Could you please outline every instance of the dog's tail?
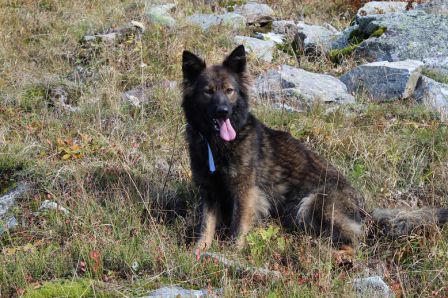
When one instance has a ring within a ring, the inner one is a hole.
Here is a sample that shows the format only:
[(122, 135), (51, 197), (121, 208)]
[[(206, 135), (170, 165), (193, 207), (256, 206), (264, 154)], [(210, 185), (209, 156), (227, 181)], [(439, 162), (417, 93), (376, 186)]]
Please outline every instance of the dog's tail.
[(423, 228), (433, 226), (439, 226), (439, 227), (448, 222), (448, 209), (440, 208), (424, 208), (422, 209), (411, 210), (397, 209), (375, 209), (372, 214), (372, 218), (379, 228), (381, 232), (389, 236), (395, 237), (413, 234), (416, 231)]

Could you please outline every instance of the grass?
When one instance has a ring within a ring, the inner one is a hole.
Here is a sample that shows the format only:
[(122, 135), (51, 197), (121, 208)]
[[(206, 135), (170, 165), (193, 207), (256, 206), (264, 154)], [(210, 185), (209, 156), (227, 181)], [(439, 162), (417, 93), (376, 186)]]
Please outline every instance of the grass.
[[(22, 180), (32, 183), (32, 190), (21, 198), (10, 212), (22, 225), (16, 229), (5, 233), (0, 237), (0, 296), (46, 297), (51, 296), (99, 296), (116, 297), (144, 295), (148, 290), (167, 284), (175, 284), (189, 288), (224, 288), (227, 297), (243, 296), (279, 297), (290, 296), (354, 296), (351, 281), (368, 271), (370, 275), (381, 274), (399, 296), (447, 296), (447, 230), (436, 231), (431, 238), (418, 237), (395, 240), (381, 239), (367, 240), (358, 246), (353, 269), (346, 270), (337, 266), (327, 240), (287, 233), (273, 222), (267, 222), (252, 231), (246, 248), (241, 253), (222, 243), (214, 243), (213, 250), (252, 266), (261, 266), (282, 272), (284, 277), (277, 281), (239, 275), (212, 262), (198, 262), (188, 244), (193, 226), (198, 222), (196, 190), (192, 187), (189, 162), (183, 137), (185, 125), (180, 106), (180, 90), (156, 89), (150, 103), (138, 108), (121, 103), (121, 93), (140, 84), (181, 79), (181, 50), (189, 49), (216, 63), (234, 47), (229, 29), (218, 27), (204, 33), (183, 23), (179, 16), (212, 9), (201, 1), (180, 1), (174, 15), (179, 21), (178, 28), (172, 30), (146, 22), (146, 32), (140, 37), (131, 34), (123, 43), (99, 43), (88, 46), (80, 42), (82, 36), (122, 26), (132, 20), (143, 21), (144, 2), (120, 1), (4, 1), (0, 6), (0, 194)], [(366, 197), (367, 210), (380, 206), (447, 206), (448, 127), (423, 107), (412, 102), (402, 101), (384, 104), (362, 102), (327, 113), (318, 105), (303, 114), (274, 111), (260, 103), (253, 103), (253, 112), (269, 126), (288, 131), (335, 164)], [(307, 22), (321, 23), (328, 22), (341, 29), (351, 20), (338, 17), (350, 8), (345, 2), (305, 1), (297, 6), (295, 1), (270, 1), (278, 16), (287, 19), (302, 15)], [(285, 63), (311, 70), (340, 74), (352, 66), (353, 60), (335, 66), (325, 57), (311, 60), (299, 56), (299, 61), (285, 53), (280, 52), (271, 66), (250, 57), (250, 69), (254, 76), (269, 68)], [(52, 103), (51, 89), (58, 86), (65, 86), (73, 104), (80, 108), (80, 112), (68, 113)], [(53, 210), (34, 215), (43, 201), (49, 199), (69, 209), (69, 215)], [(90, 75), (74, 74), (74, 68), (81, 69)]]

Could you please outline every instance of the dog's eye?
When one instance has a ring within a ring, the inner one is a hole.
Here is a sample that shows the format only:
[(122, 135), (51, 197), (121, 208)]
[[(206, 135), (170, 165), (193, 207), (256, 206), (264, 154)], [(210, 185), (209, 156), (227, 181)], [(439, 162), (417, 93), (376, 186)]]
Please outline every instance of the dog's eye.
[(208, 95), (212, 95), (214, 93), (213, 89), (204, 89), (204, 93)]
[(234, 90), (233, 88), (227, 88), (225, 92), (227, 93), (225, 94), (232, 94)]

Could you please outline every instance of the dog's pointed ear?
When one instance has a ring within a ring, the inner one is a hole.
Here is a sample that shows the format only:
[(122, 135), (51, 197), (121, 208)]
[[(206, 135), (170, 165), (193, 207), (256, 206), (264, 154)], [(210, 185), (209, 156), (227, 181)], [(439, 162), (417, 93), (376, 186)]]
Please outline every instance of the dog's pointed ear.
[(240, 45), (234, 49), (228, 57), (224, 60), (223, 65), (235, 73), (240, 74), (246, 71), (246, 54), (245, 50), (244, 45)]
[(183, 53), (182, 59), (182, 67), (183, 75), (184, 79), (190, 81), (194, 81), (206, 67), (204, 60), (203, 60), (194, 54), (190, 52), (185, 50)]

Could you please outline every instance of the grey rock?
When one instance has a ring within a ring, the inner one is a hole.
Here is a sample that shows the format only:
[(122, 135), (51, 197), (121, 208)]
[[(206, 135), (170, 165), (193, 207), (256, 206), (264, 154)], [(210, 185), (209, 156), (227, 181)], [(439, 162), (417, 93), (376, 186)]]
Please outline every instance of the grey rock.
[(206, 14), (197, 14), (186, 17), (186, 21), (191, 24), (199, 26), (204, 30), (208, 30), (210, 27), (215, 26), (223, 25), (228, 26), (236, 30), (243, 29), (246, 25), (246, 18), (240, 14), (232, 13), (227, 13), (222, 15)]
[(349, 92), (364, 93), (371, 99), (379, 101), (385, 101), (406, 98), (412, 95), (415, 89), (417, 82), (420, 77), (423, 62), (414, 60), (404, 60), (406, 61), (390, 62), (384, 61), (365, 64), (357, 67), (344, 75), (339, 79), (346, 84)]
[(14, 217), (10, 217), (5, 220), (5, 225), (3, 226), (0, 225), (0, 236), (7, 230), (11, 230), (15, 229), (18, 225), (18, 222), (16, 218)]
[(262, 40), (255, 38), (244, 36), (235, 36), (233, 41), (237, 44), (244, 44), (246, 51), (250, 53), (254, 53), (257, 58), (263, 60), (267, 62), (271, 62), (273, 58), (273, 54), (276, 47), (275, 41), (269, 40)]
[(29, 187), (27, 184), (19, 184), (18, 186), (0, 197), (0, 220), (4, 216), (15, 203), (16, 199), (23, 195), (24, 193), (28, 191)]
[(226, 268), (231, 269), (235, 271), (239, 274), (249, 274), (253, 276), (263, 277), (267, 277), (275, 279), (279, 279), (283, 276), (280, 272), (271, 270), (264, 268), (257, 268), (249, 266), (245, 266), (237, 261), (230, 260), (222, 255), (220, 254), (206, 252), (200, 254), (200, 259), (211, 259), (217, 262)]
[(272, 102), (273, 106), (285, 105), (297, 111), (302, 111), (306, 110), (317, 101), (339, 104), (354, 103), (355, 99), (352, 95), (348, 93), (345, 85), (338, 79), (329, 75), (313, 73), (286, 65), (282, 65), (279, 70), (272, 69), (260, 76), (256, 79), (252, 90), (258, 100), (263, 101)]
[(42, 202), (40, 208), (39, 206), (39, 211), (52, 210), (57, 210), (62, 212), (67, 215), (69, 212), (66, 208), (61, 206), (56, 202), (48, 200), (44, 200), (46, 201)]
[(163, 4), (157, 5), (152, 5), (151, 2), (153, 1), (147, 1), (145, 5), (145, 15), (148, 19), (151, 22), (160, 24), (171, 28), (175, 26), (176, 25), (176, 21), (170, 14), (170, 12), (174, 10), (176, 8), (176, 4), (172, 3)]
[(448, 76), (448, 56), (442, 56), (440, 57), (432, 57), (423, 59), (424, 67), (424, 69), (429, 70), (440, 75)]
[(441, 15), (448, 15), (448, 0), (431, 0), (431, 1), (421, 4), (416, 7), (416, 9), (420, 9), (426, 12), (427, 13)]
[(137, 107), (141, 107), (144, 105), (151, 103), (153, 96), (154, 91), (158, 88), (173, 89), (177, 88), (177, 82), (171, 81), (166, 80), (156, 84), (150, 85), (141, 85), (127, 91), (122, 94), (122, 100), (127, 103), (133, 106)]
[(273, 21), (272, 24), (272, 32), (279, 34), (287, 34), (291, 33), (294, 35), (298, 32), (297, 26), (294, 21), (290, 20), (279, 20), (277, 21)]
[(346, 47), (350, 45), (350, 36), (352, 32), (359, 29), (359, 25), (353, 25), (346, 28), (346, 29), (341, 32), (337, 33), (332, 40), (331, 47), (333, 49), (341, 49)]
[(357, 12), (357, 17), (368, 16), (366, 15), (382, 14), (386, 14), (396, 12), (401, 12), (406, 11), (406, 8), (408, 4), (408, 2), (404, 1), (371, 1), (373, 2), (368, 2), (363, 5)]
[(414, 97), (417, 101), (422, 103), (429, 108), (435, 110), (440, 114), (441, 120), (446, 122), (448, 119), (448, 84), (440, 83), (425, 76), (422, 76), (418, 82), (414, 93)]
[(294, 41), (296, 45), (297, 50), (302, 51), (306, 53), (324, 53), (328, 52), (331, 48), (332, 42), (336, 35), (333, 31), (326, 28), (322, 26), (313, 25), (309, 25), (302, 22), (297, 25), (298, 31), (295, 36)]
[(191, 289), (187, 289), (177, 286), (165, 286), (150, 292), (149, 295), (140, 298), (174, 298), (172, 297), (181, 298), (189, 298), (212, 297), (220, 297), (223, 293), (223, 289), (214, 289), (211, 293), (206, 289), (195, 290)]
[(235, 7), (234, 12), (243, 15), (247, 20), (247, 24), (263, 24), (271, 22), (273, 20), (274, 12), (271, 7), (266, 4), (261, 4), (252, 2), (239, 6)]
[(355, 290), (359, 296), (357, 297), (391, 297), (389, 298), (395, 297), (393, 292), (380, 276), (370, 276), (372, 277), (358, 278), (353, 280), (353, 286)]
[(448, 20), (448, 16), (434, 15), (427, 14), (420, 10), (415, 10), (404, 13), (394, 13), (382, 15), (372, 15), (359, 18), (359, 28), (366, 36), (370, 36), (374, 31), (381, 27), (388, 28), (380, 37), (372, 37), (362, 42), (358, 48), (354, 52), (356, 56), (367, 59), (369, 61), (399, 61), (408, 59), (421, 60), (431, 57), (435, 57), (448, 56)]
[(276, 44), (280, 45), (285, 43), (286, 36), (283, 34), (281, 34), (270, 32), (266, 33), (257, 33), (255, 37), (260, 39), (263, 40), (271, 40)]

